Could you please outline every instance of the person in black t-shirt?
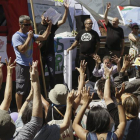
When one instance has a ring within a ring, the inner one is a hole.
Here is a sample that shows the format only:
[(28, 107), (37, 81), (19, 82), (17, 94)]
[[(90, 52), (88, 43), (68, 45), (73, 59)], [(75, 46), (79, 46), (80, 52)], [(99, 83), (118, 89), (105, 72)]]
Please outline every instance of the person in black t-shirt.
[(107, 18), (108, 12), (111, 6), (111, 3), (107, 3), (107, 7), (105, 12), (104, 17), (107, 28), (107, 32), (106, 45), (105, 45), (108, 50), (108, 54), (109, 52), (109, 51), (113, 53), (113, 55), (117, 55), (119, 58), (121, 54), (122, 57), (123, 56), (124, 50), (124, 33), (122, 28), (118, 26), (119, 22), (119, 20), (116, 16), (114, 19), (113, 17), (112, 24), (109, 22)]
[[(55, 59), (54, 44), (54, 40), (55, 32), (59, 27), (60, 26), (66, 22), (67, 14), (68, 14), (69, 4), (65, 3), (64, 4), (65, 10), (64, 14), (62, 18), (62, 20), (60, 20), (54, 25), (52, 25), (51, 31), (49, 36), (48, 36), (47, 40), (40, 42), (40, 45), (39, 45), (41, 49), (39, 50), (41, 50), (42, 60), (44, 72), (45, 72), (45, 65), (47, 65), (48, 71), (49, 72), (50, 86), (51, 90), (55, 85)], [(38, 34), (43, 34), (46, 29), (48, 25), (46, 22), (44, 15), (44, 12), (41, 17), (41, 23), (39, 23), (37, 24), (37, 28)]]
[(78, 34), (75, 39), (75, 41), (70, 48), (67, 49), (67, 53), (68, 52), (74, 48), (80, 43), (80, 49), (79, 62), (81, 62), (81, 60), (85, 60), (87, 63), (87, 70), (86, 68), (87, 79), (92, 81), (93, 76), (92, 72), (95, 65), (95, 63), (92, 57), (95, 53), (96, 54), (99, 48), (100, 43), (100, 39), (98, 33), (96, 31), (92, 30), (92, 27), (93, 23), (91, 19), (86, 19), (84, 23), (85, 25), (85, 29), (81, 30)]

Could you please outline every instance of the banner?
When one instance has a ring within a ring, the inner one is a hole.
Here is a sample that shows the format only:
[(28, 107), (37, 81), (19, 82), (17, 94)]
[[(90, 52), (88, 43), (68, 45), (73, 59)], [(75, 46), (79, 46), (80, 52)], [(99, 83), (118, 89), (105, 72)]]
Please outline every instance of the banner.
[(128, 6), (125, 7), (117, 6), (119, 12), (123, 21), (124, 25), (128, 25), (132, 23), (136, 23), (140, 25), (140, 7)]
[[(50, 3), (52, 1), (42, 1), (42, 4), (41, 1), (33, 1), (34, 3), (33, 2), (34, 10), (36, 24), (37, 23), (41, 22), (41, 17), (42, 13), (51, 7), (57, 11), (57, 12), (61, 14), (61, 16), (59, 20), (61, 20), (63, 16), (65, 10), (64, 6), (55, 6), (55, 3), (54, 2)], [(64, 32), (68, 31), (66, 32), (71, 32), (70, 26), (69, 24), (68, 17), (66, 21), (66, 22), (58, 28), (56, 32), (54, 33), (56, 34)], [(31, 18), (32, 20), (32, 14), (30, 6), (30, 1), (28, 1), (28, 7), (29, 15)]]
[[(68, 48), (72, 45), (75, 40), (75, 38), (73, 37), (68, 37), (64, 38), (58, 37), (57, 38), (56, 37), (54, 41), (55, 55), (55, 74), (63, 73), (64, 63), (64, 50), (68, 50), (66, 49)], [(74, 48), (76, 49), (73, 49), (72, 58), (72, 70), (75, 70), (75, 63), (76, 55), (77, 51), (76, 50), (78, 49)], [(45, 72), (46, 77), (48, 74), (47, 66), (46, 65)]]
[(5, 63), (5, 57), (8, 61), (7, 52), (7, 36), (0, 36), (0, 56), (2, 57), (1, 62)]

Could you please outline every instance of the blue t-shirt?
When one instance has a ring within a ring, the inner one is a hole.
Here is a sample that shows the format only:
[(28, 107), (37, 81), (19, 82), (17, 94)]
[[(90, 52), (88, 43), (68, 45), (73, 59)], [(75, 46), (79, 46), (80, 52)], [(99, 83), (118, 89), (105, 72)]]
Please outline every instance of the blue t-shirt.
[(16, 62), (21, 65), (28, 66), (29, 66), (29, 63), (32, 63), (33, 57), (32, 59), (33, 49), (33, 42), (37, 39), (39, 35), (35, 34), (34, 35), (30, 42), (29, 41), (29, 46), (25, 53), (20, 53), (17, 48), (17, 46), (23, 45), (25, 42), (28, 36), (28, 33), (24, 34), (20, 32), (17, 31), (12, 37), (12, 43), (16, 56)]

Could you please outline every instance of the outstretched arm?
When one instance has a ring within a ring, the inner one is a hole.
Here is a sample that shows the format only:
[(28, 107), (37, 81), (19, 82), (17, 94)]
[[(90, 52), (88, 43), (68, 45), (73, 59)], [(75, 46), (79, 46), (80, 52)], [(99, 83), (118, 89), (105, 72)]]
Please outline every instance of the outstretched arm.
[(122, 87), (120, 91), (118, 92), (116, 87), (116, 95), (115, 93), (117, 103), (118, 105), (118, 110), (119, 120), (119, 124), (117, 130), (115, 132), (118, 138), (118, 140), (121, 140), (125, 129), (126, 121), (125, 113), (122, 105), (121, 96), (124, 91), (125, 86), (124, 88), (124, 86), (126, 85), (122, 84)]
[(6, 110), (7, 112), (9, 108), (11, 103), (12, 97), (12, 80), (13, 68), (15, 68), (15, 66), (14, 66), (16, 62), (14, 61), (11, 65), (11, 58), (10, 56), (9, 61), (8, 63), (6, 58), (5, 60), (7, 67), (7, 75), (6, 86), (4, 96), (4, 100), (3, 100), (1, 105), (0, 108), (2, 110)]
[(95, 67), (94, 68), (93, 72), (92, 72), (95, 77), (100, 77), (104, 74), (103, 73), (102, 69), (99, 69), (99, 66), (101, 62), (101, 59), (99, 55), (95, 54), (92, 56), (96, 63)]
[(68, 16), (69, 4), (65, 2), (64, 1), (64, 6), (65, 10), (64, 14), (62, 18), (62, 20), (58, 21), (57, 27), (58, 26), (59, 27), (60, 26), (66, 22), (67, 14)]
[(133, 59), (131, 56), (127, 55), (124, 56), (123, 65), (119, 73), (119, 76), (115, 77), (114, 80), (114, 86), (117, 87), (124, 82), (124, 75), (126, 70), (132, 65), (131, 62)]
[(39, 77), (37, 68), (38, 62), (39, 61), (34, 61), (36, 62), (33, 62), (30, 73), (31, 79), (31, 84), (33, 88), (33, 105), (32, 116), (42, 118), (43, 116), (42, 106), (41, 97), (39, 82), (38, 77)]
[[(121, 69), (120, 61), (121, 61), (121, 57), (119, 58), (116, 55), (112, 56), (111, 60), (114, 61), (117, 64), (117, 72), (120, 72)], [(116, 71), (112, 71), (112, 75), (116, 73)], [(115, 72), (115, 73), (114, 73)]]
[(48, 18), (46, 19), (48, 26), (45, 32), (41, 35), (40, 34), (36, 40), (37, 41), (42, 41), (47, 39), (50, 33), (52, 25), (52, 23), (49, 19), (48, 21)]
[(112, 3), (107, 3), (106, 9), (104, 15), (104, 17), (106, 25), (108, 24), (108, 19), (107, 19), (109, 8), (110, 10), (111, 4)]
[(43, 120), (43, 112), (41, 98), (39, 83), (38, 76), (39, 76), (38, 74), (37, 67), (38, 61), (34, 61), (30, 70), (31, 86), (32, 84), (33, 90), (33, 104), (32, 113), (32, 117), (30, 121), (31, 122), (29, 122), (23, 126), (21, 130), (15, 138), (15, 140), (24, 139), (33, 139), (37, 132), (41, 129)]
[(93, 97), (93, 93), (91, 97), (89, 94), (89, 87), (87, 91), (86, 87), (84, 87), (82, 93), (83, 104), (80, 110), (77, 114), (74, 120), (73, 124), (73, 128), (76, 133), (77, 136), (82, 140), (86, 140), (86, 136), (88, 132), (88, 131), (83, 128), (82, 127), (80, 124), (83, 116), (85, 112), (85, 111)]
[(77, 95), (78, 95), (74, 101), (73, 107), (75, 111), (76, 111), (76, 110), (80, 103), (81, 99), (81, 91), (83, 88), (85, 84), (85, 73), (87, 62), (84, 61), (86, 60), (81, 60), (80, 64), (80, 68), (76, 68), (78, 71), (80, 75), (79, 83), (78, 86), (78, 90)]
[(64, 131), (69, 127), (72, 113), (72, 107), (74, 100), (74, 90), (72, 90), (69, 94), (68, 92), (67, 103), (66, 113), (65, 114), (63, 123), (60, 125), (60, 133), (64, 132)]
[(33, 98), (33, 89), (31, 85), (31, 87), (30, 94), (29, 94), (21, 108), (19, 114), (18, 113), (18, 117), (21, 116), (22, 116), (24, 110), (28, 104), (28, 102), (30, 102)]
[(104, 99), (107, 106), (109, 104), (114, 102), (113, 101), (111, 98), (110, 84), (110, 76), (112, 72), (113, 68), (109, 69), (108, 67), (104, 66), (104, 72), (106, 76), (106, 79), (104, 91)]

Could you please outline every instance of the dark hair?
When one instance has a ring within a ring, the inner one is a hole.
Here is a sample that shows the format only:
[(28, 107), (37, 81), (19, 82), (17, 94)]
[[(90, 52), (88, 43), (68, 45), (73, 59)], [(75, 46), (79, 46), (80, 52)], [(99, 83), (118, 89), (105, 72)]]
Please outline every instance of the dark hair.
[(132, 29), (136, 27), (139, 27), (137, 23), (132, 23), (128, 26)]
[[(101, 80), (98, 80), (97, 85), (98, 90), (103, 92), (104, 94), (105, 81), (107, 80), (103, 79), (99, 79)], [(111, 93), (114, 93), (115, 90), (113, 84), (110, 84), (110, 89)]]
[(130, 118), (137, 118), (138, 117), (139, 109), (139, 105), (138, 98), (134, 95), (133, 94), (131, 95), (124, 100), (123, 105), (125, 112), (126, 116), (128, 116)]
[[(25, 108), (22, 114), (22, 117), (21, 118), (24, 124), (28, 123), (29, 122), (30, 122), (32, 115), (33, 101), (30, 101), (26, 107)], [(42, 107), (43, 115), (43, 125), (46, 124), (45, 113), (44, 107)], [(42, 104), (42, 106), (43, 106), (43, 105)]]
[(104, 61), (104, 60), (109, 59), (110, 63), (111, 61), (111, 57), (109, 56), (104, 56), (103, 59), (103, 63)]
[(100, 107), (102, 106), (97, 106), (92, 108), (91, 108), (88, 113), (86, 125), (86, 129), (90, 132), (100, 133), (107, 132), (109, 128), (110, 124), (110, 115), (108, 111), (104, 108)]

